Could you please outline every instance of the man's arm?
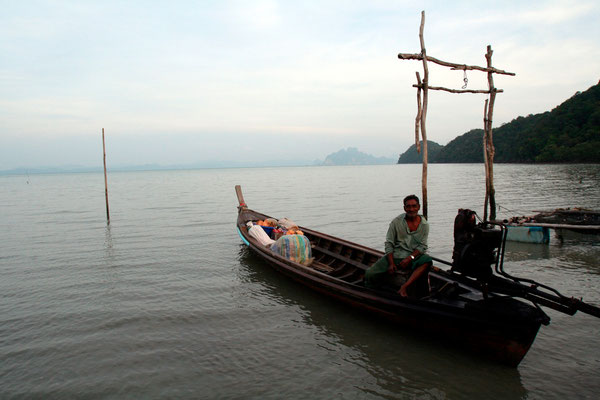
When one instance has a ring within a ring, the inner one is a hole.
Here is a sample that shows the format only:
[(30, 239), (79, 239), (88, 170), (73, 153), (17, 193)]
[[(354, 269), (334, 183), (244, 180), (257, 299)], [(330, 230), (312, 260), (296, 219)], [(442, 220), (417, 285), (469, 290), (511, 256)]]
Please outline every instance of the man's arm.
[(398, 265), (399, 268), (404, 269), (408, 268), (411, 265), (412, 261), (422, 254), (417, 250), (413, 250), (413, 252), (407, 257), (402, 260)]
[(397, 268), (394, 262), (393, 256), (394, 252), (394, 246), (396, 235), (396, 228), (393, 220), (389, 225), (384, 246), (385, 251), (388, 263), (388, 273), (393, 274), (397, 269)]
[(386, 234), (386, 238), (384, 244), (384, 250), (386, 254), (389, 254), (394, 252), (394, 247), (396, 239), (396, 228), (393, 220), (389, 225), (388, 230)]
[(417, 244), (413, 250), (418, 251), (418, 254), (411, 254), (415, 256), (415, 259), (418, 255), (425, 254), (428, 248), (428, 242), (429, 226), (426, 222), (426, 224), (423, 224), (421, 228), (421, 232), (419, 232), (418, 236), (415, 237)]
[(393, 274), (395, 271), (396, 273), (397, 268), (394, 262), (393, 256), (393, 252), (387, 254), (388, 266), (388, 273)]
[(421, 227), (422, 231), (417, 239), (418, 244), (409, 255), (409, 256), (402, 260), (402, 261), (399, 265), (399, 267), (404, 269), (411, 265), (412, 261), (419, 257), (421, 255), (425, 253), (428, 247), (428, 241), (429, 225), (425, 222)]

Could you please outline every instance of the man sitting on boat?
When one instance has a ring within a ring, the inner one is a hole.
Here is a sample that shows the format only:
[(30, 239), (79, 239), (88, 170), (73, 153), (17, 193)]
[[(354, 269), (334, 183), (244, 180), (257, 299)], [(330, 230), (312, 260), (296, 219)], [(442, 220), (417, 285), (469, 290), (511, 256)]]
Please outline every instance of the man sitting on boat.
[(365, 286), (372, 288), (380, 287), (385, 280), (398, 271), (412, 272), (406, 281), (401, 286), (398, 292), (403, 297), (409, 296), (407, 290), (416, 282), (425, 275), (432, 265), (432, 258), (426, 254), (429, 226), (425, 218), (419, 214), (420, 207), (419, 198), (415, 195), (410, 195), (403, 199), (405, 213), (401, 214), (391, 221), (386, 237), (385, 246), (385, 255), (371, 266), (365, 273)]

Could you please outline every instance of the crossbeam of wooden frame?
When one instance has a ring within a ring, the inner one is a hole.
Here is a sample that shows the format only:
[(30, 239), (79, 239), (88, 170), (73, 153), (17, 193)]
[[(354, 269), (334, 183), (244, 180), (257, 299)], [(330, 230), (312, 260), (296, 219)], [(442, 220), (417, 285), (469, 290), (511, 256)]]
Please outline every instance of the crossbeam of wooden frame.
[[(491, 92), (490, 90), (482, 90), (460, 89), (451, 89), (443, 87), (428, 86), (428, 90), (433, 90), (444, 91), (452, 93), (459, 93), (457, 94), (465, 93), (488, 94), (492, 93)], [(411, 85), (416, 88), (422, 87), (424, 85), (415, 84)], [(501, 93), (504, 91), (501, 89), (495, 89), (496, 94), (497, 93)]]
[[(478, 70), (484, 72), (489, 72), (506, 75), (513, 76), (517, 75), (515, 73), (509, 72), (492, 67), (488, 68), (477, 66), (462, 64), (446, 62), (430, 56), (427, 56), (427, 60), (443, 66), (449, 67), (453, 70)], [(397, 58), (404, 60), (422, 60), (423, 56), (420, 54), (416, 54), (400, 53)]]

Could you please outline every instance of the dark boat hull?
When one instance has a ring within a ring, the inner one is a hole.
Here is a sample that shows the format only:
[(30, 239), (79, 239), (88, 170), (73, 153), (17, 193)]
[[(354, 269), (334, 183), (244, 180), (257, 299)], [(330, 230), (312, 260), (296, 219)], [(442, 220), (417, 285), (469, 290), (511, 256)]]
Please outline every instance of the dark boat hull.
[(470, 287), (472, 282), (445, 271), (430, 272), (430, 281), (439, 287), (448, 282), (458, 286), (464, 293), (458, 297), (435, 296), (426, 299), (404, 298), (392, 292), (379, 291), (366, 288), (360, 284), (365, 269), (384, 254), (378, 251), (306, 228), (300, 228), (311, 241), (315, 258), (315, 265), (305, 266), (282, 257), (261, 245), (249, 236), (245, 223), (269, 217), (240, 206), (237, 225), (240, 236), (251, 249), (276, 270), (311, 289), (373, 315), (377, 315), (401, 326), (433, 335), (444, 343), (453, 342), (477, 353), (511, 366), (517, 366), (529, 350), (546, 315), (533, 306), (511, 298), (493, 296), (486, 301), (476, 287)]

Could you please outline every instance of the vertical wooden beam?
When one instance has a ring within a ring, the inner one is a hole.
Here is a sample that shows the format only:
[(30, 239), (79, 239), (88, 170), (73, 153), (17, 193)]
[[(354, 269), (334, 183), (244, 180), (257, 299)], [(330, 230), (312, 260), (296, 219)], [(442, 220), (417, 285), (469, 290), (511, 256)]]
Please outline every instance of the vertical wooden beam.
[(418, 110), (417, 115), (415, 119), (415, 144), (417, 153), (421, 153), (420, 136), (420, 126), (422, 113), (421, 87), (422, 83), (420, 75), (418, 71), (416, 71), (416, 75), (418, 84), (417, 91), (417, 100)]
[(486, 98), (484, 108), (484, 120), (483, 118), (484, 126), (484, 131), (482, 143), (482, 147), (484, 163), (485, 171), (485, 190), (484, 211), (483, 220), (487, 221), (488, 214), (489, 192), (489, 175), (488, 152), (488, 140), (487, 131), (488, 111), (489, 99)]
[(108, 196), (107, 177), (106, 160), (105, 139), (104, 128), (102, 128), (102, 132), (103, 154), (104, 171), (105, 191), (106, 208), (107, 220), (107, 225), (111, 224), (110, 223), (109, 205)]
[(423, 143), (422, 183), (422, 212), (426, 219), (428, 216), (428, 207), (427, 184), (428, 151), (427, 143), (426, 122), (428, 99), (428, 89), (429, 75), (427, 59), (423, 33), (424, 32), (425, 16), (425, 11), (422, 11), (420, 28), (419, 33), (420, 42), (423, 59), (424, 76), (423, 79), (423, 104), (421, 118), (421, 132)]
[(488, 186), (487, 190), (489, 198), (490, 220), (496, 220), (496, 213), (495, 192), (493, 180), (493, 165), (495, 153), (493, 142), (492, 128), (493, 118), (493, 112), (496, 94), (496, 89), (494, 86), (492, 67), (492, 56), (493, 52), (490, 45), (488, 45), (486, 56), (487, 66), (490, 71), (488, 71), (488, 84), (490, 92), (489, 97), (489, 104), (487, 108), (487, 119), (485, 127), (484, 134), (487, 137), (486, 142), (487, 161), (488, 167), (487, 176), (488, 174)]

